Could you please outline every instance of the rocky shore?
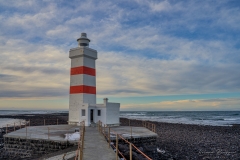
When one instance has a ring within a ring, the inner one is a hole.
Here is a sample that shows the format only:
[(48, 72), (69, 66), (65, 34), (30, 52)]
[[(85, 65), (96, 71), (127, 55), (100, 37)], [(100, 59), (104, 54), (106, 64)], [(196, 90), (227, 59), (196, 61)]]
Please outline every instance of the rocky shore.
[[(157, 122), (150, 122), (156, 124), (156, 131), (159, 136), (157, 140), (157, 146), (162, 153), (158, 153), (158, 159), (163, 159), (190, 160), (210, 160), (214, 159), (219, 160), (240, 160), (240, 125), (226, 126), (208, 126), (196, 125), (180, 124), (176, 124)], [(142, 126), (142, 121), (136, 120), (130, 120), (130, 124), (133, 126)], [(121, 125), (129, 125), (129, 120), (125, 118), (120, 118)]]

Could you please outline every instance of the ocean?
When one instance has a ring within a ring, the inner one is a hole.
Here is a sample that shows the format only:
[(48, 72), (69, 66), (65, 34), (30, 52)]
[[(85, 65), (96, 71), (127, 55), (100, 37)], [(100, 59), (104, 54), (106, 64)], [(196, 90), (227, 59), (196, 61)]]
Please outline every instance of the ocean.
[(126, 118), (132, 119), (145, 120), (161, 122), (173, 123), (192, 124), (202, 125), (221, 126), (231, 126), (234, 124), (240, 124), (240, 111), (143, 111), (145, 112), (122, 111), (120, 114), (121, 117)]
[[(230, 126), (234, 124), (240, 124), (240, 111), (121, 111), (120, 113), (120, 117), (125, 118), (143, 120), (155, 121), (160, 122), (174, 123), (193, 124), (202, 125), (223, 126)], [(0, 115), (4, 115), (33, 114), (41, 114), (62, 113), (68, 113), (68, 111), (45, 110), (44, 110), (0, 110)], [(1, 118), (0, 119), (0, 128), (4, 127), (7, 124), (13, 124), (23, 120), (16, 119), (2, 118)]]

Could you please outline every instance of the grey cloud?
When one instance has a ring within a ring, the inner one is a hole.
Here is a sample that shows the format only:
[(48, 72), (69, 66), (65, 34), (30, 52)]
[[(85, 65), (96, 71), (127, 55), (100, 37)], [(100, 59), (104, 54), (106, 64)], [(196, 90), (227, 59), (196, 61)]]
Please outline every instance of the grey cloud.
[(68, 70), (66, 70), (62, 68), (59, 69), (55, 67), (56, 68), (51, 67), (47, 68), (49, 67), (44, 67), (28, 66), (30, 67), (22, 66), (3, 66), (4, 69), (20, 72), (29, 73), (38, 72), (49, 75), (60, 74), (66, 74), (70, 71)]
[(16, 90), (1, 90), (0, 95), (0, 97), (5, 98), (16, 98), (16, 97), (20, 98), (29, 97), (27, 98), (35, 97), (33, 98), (49, 97), (53, 97), (64, 96), (64, 97), (68, 95), (68, 90), (65, 88), (57, 88), (59, 89), (48, 87), (50, 88), (33, 88), (26, 90), (20, 90), (22, 91)]
[(114, 89), (108, 88), (110, 89), (106, 89), (103, 91), (99, 91), (98, 94), (105, 95), (112, 95), (127, 94), (147, 94), (150, 92), (146, 91), (145, 91), (137, 89)]
[[(225, 99), (221, 98), (223, 99), (217, 98), (219, 99), (205, 99), (200, 101), (207, 102), (220, 102), (229, 101), (229, 99)], [(232, 100), (231, 98), (230, 100)]]
[(4, 82), (11, 82), (15, 81), (16, 78), (17, 80), (18, 76), (5, 74), (0, 74), (0, 83), (1, 81)]

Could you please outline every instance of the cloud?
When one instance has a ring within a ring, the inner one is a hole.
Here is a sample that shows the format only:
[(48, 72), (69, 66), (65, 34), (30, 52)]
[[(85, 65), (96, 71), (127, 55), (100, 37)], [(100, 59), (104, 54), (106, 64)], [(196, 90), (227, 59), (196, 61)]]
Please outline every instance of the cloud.
[(86, 32), (91, 40), (90, 47), (98, 51), (99, 58), (97, 62), (97, 92), (100, 97), (113, 96), (118, 97), (164, 95), (239, 92), (240, 88), (239, 76), (240, 60), (239, 49), (240, 39), (235, 35), (239, 35), (239, 10), (236, 6), (232, 6), (226, 1), (216, 2), (194, 1), (145, 1), (138, 0), (117, 2), (107, 1), (88, 1), (67, 3), (63, 1), (56, 3), (45, 1), (22, 1), (12, 4), (1, 1), (1, 25), (0, 48), (1, 52), (0, 59), (0, 66), (1, 70), (0, 79), (1, 97), (21, 97), (40, 98), (49, 96), (54, 98), (59, 97), (67, 97), (69, 88), (69, 76), (70, 60), (68, 56), (69, 49), (77, 46), (76, 40), (82, 32)]
[(69, 75), (69, 68), (70, 62), (66, 53), (60, 49), (53, 46), (45, 45), (46, 46), (38, 45), (34, 45), (30, 44), (25, 41), (21, 40), (10, 40), (10, 39), (5, 42), (5, 46), (1, 46), (2, 55), (1, 53), (0, 68), (2, 69), (0, 79), (0, 89), (1, 87), (0, 97), (27, 97), (31, 98), (36, 97), (46, 97), (50, 96), (53, 97), (66, 96), (68, 95)]
[(149, 3), (149, 5), (152, 11), (159, 11), (157, 12), (162, 11), (168, 11), (172, 9), (172, 7), (170, 3), (168, 3), (170, 2), (166, 0), (158, 3)]
[(238, 70), (239, 64), (231, 65), (227, 64), (207, 65), (195, 61), (175, 60), (150, 59), (142, 56), (133, 56), (120, 53), (106, 52), (99, 55), (99, 59), (97, 62), (97, 77), (98, 93), (101, 94), (112, 93), (108, 95), (126, 96), (157, 95), (182, 94), (194, 94), (213, 93), (233, 91), (237, 92), (240, 86)]
[[(238, 92), (240, 87), (238, 69), (240, 64), (228, 64), (224, 63), (208, 64), (204, 64), (196, 60), (173, 59), (171, 60), (147, 57), (143, 55), (130, 54), (130, 52), (108, 52), (100, 49), (97, 63), (97, 92), (100, 97), (111, 96), (137, 96), (187, 94), (202, 94), (206, 93), (233, 92)], [(3, 78), (0, 78), (0, 86), (6, 90), (11, 90), (12, 97), (22, 97), (26, 96), (37, 97), (44, 96), (44, 92), (49, 92), (48, 89), (52, 89), (51, 96), (67, 95), (69, 86), (69, 76), (70, 60), (65, 50), (51, 45), (43, 45), (31, 44), (22, 40), (9, 40), (5, 42), (1, 42), (6, 44), (1, 47), (2, 52), (1, 65)], [(54, 94), (56, 90), (65, 94)], [(6, 82), (6, 79), (11, 79), (11, 83)], [(36, 90), (41, 90), (42, 94), (38, 93)], [(5, 97), (11, 94), (4, 94)], [(17, 94), (13, 94), (15, 89)]]

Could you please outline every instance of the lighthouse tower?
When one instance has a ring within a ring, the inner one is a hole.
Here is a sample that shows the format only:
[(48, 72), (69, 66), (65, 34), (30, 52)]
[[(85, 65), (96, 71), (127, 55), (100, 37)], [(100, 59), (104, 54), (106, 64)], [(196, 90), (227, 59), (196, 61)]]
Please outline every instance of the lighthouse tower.
[(76, 124), (80, 122), (81, 120), (80, 116), (84, 116), (89, 114), (87, 109), (86, 111), (85, 108), (92, 104), (92, 105), (96, 105), (96, 78), (95, 61), (97, 58), (97, 51), (90, 48), (89, 49), (89, 45), (90, 39), (87, 38), (87, 34), (85, 33), (81, 33), (81, 38), (77, 39), (78, 43), (79, 46), (76, 48), (70, 49), (69, 53), (69, 57), (71, 60), (70, 82), (69, 103), (69, 124)]

